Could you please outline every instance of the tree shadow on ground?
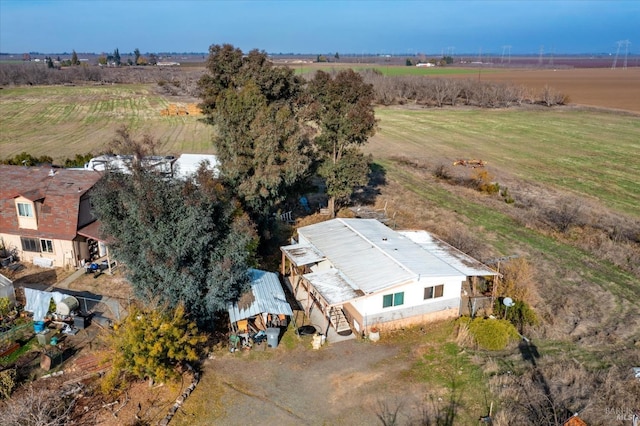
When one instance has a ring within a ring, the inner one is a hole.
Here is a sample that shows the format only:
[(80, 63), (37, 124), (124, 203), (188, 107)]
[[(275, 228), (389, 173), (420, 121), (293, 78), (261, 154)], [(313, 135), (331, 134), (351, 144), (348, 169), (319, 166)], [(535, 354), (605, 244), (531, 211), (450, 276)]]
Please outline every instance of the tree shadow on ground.
[(370, 165), (370, 171), (368, 177), (368, 181), (367, 185), (353, 195), (352, 200), (352, 204), (368, 205), (372, 205), (375, 203), (377, 196), (381, 194), (380, 188), (386, 184), (386, 171), (384, 167), (378, 163), (372, 162)]
[[(518, 347), (524, 361), (531, 363), (533, 369), (531, 375), (532, 383), (542, 394), (543, 398), (531, 398), (528, 407), (530, 418), (535, 419), (537, 423), (543, 423), (549, 421), (555, 421), (569, 417), (571, 413), (561, 402), (557, 400), (543, 372), (538, 365), (538, 359), (542, 358), (535, 344), (528, 339), (523, 337)], [(539, 403), (532, 403), (535, 399)]]
[(35, 273), (22, 276), (14, 280), (14, 286), (21, 286), (24, 284), (46, 284), (50, 285), (54, 284), (57, 280), (57, 274), (55, 270), (47, 270)]

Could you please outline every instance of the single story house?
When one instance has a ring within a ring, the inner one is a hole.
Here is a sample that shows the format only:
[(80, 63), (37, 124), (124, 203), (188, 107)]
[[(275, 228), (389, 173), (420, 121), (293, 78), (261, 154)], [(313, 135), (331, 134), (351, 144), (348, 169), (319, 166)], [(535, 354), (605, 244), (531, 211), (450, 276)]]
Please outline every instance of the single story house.
[(0, 245), (10, 252), (16, 252), (21, 261), (34, 263), (44, 267), (79, 267), (81, 260), (93, 258), (90, 252), (94, 246), (96, 258), (99, 254), (100, 249), (98, 242), (81, 234), (80, 230), (94, 223), (95, 219), (91, 213), (89, 191), (101, 177), (101, 173), (46, 167), (31, 167), (0, 165)]
[(424, 231), (395, 231), (375, 219), (353, 219), (339, 218), (299, 228), (297, 241), (290, 245), (282, 247), (282, 273), (288, 277), (293, 293), (297, 294), (299, 286), (303, 286), (308, 296), (304, 310), (320, 308), (327, 322), (339, 333), (366, 333), (372, 328), (391, 329), (460, 315), (463, 285), (473, 278), (499, 275), (496, 271)]

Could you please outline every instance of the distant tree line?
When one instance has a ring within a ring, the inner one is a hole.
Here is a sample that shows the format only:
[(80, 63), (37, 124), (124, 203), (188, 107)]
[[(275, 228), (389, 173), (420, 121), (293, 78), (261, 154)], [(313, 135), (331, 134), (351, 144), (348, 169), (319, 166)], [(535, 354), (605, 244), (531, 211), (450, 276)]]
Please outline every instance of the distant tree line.
[[(428, 107), (459, 106), (473, 106), (483, 108), (501, 108), (536, 104), (548, 106), (564, 105), (569, 102), (568, 96), (548, 86), (540, 91), (535, 92), (523, 86), (470, 79), (427, 78), (420, 76), (386, 76), (374, 69), (359, 71), (366, 83), (373, 85), (374, 91), (374, 102), (381, 105), (398, 105), (413, 103)], [(199, 97), (201, 93), (197, 83), (203, 74), (202, 70), (173, 69), (169, 67), (71, 67), (59, 69), (30, 62), (18, 64), (0, 64), (0, 85), (43, 85), (92, 83), (115, 84), (133, 83), (138, 84), (157, 84), (160, 91), (165, 95)], [(135, 54), (135, 61), (140, 65), (153, 58), (144, 58), (138, 50)], [(105, 56), (100, 59), (106, 64), (109, 57)], [(305, 78), (311, 79), (314, 75), (309, 75)]]
[(391, 77), (385, 76), (376, 69), (360, 71), (366, 82), (372, 84), (375, 89), (375, 101), (382, 105), (416, 103), (425, 106), (439, 107), (446, 106), (472, 106), (484, 108), (501, 108), (531, 104), (541, 104), (547, 106), (565, 105), (568, 101), (568, 96), (546, 86), (540, 93), (535, 93), (523, 86), (470, 79), (465, 80), (441, 78), (426, 78), (422, 76), (399, 76)]

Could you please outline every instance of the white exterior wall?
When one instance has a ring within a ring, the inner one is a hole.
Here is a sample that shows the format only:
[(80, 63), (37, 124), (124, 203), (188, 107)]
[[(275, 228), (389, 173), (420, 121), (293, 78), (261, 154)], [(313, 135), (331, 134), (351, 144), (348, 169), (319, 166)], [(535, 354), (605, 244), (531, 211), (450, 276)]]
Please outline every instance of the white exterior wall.
[[(364, 316), (369, 316), (379, 314), (385, 314), (413, 307), (435, 304), (441, 301), (456, 299), (452, 304), (459, 307), (463, 280), (464, 282), (466, 277), (462, 275), (455, 277), (428, 277), (378, 293), (356, 300), (350, 303)], [(383, 308), (383, 295), (398, 293), (404, 291), (404, 302), (402, 305)], [(444, 284), (443, 296), (441, 297), (424, 300), (424, 288)]]

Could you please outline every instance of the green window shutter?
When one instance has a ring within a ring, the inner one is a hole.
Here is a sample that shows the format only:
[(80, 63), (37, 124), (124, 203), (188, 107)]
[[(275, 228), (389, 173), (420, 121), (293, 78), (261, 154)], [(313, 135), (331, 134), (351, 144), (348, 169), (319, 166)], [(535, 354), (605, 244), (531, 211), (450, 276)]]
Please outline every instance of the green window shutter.
[(393, 306), (393, 295), (391, 294), (387, 295), (384, 295), (383, 298), (383, 308)]
[(394, 294), (394, 300), (393, 305), (396, 306), (402, 305), (404, 301), (404, 292), (402, 292)]

